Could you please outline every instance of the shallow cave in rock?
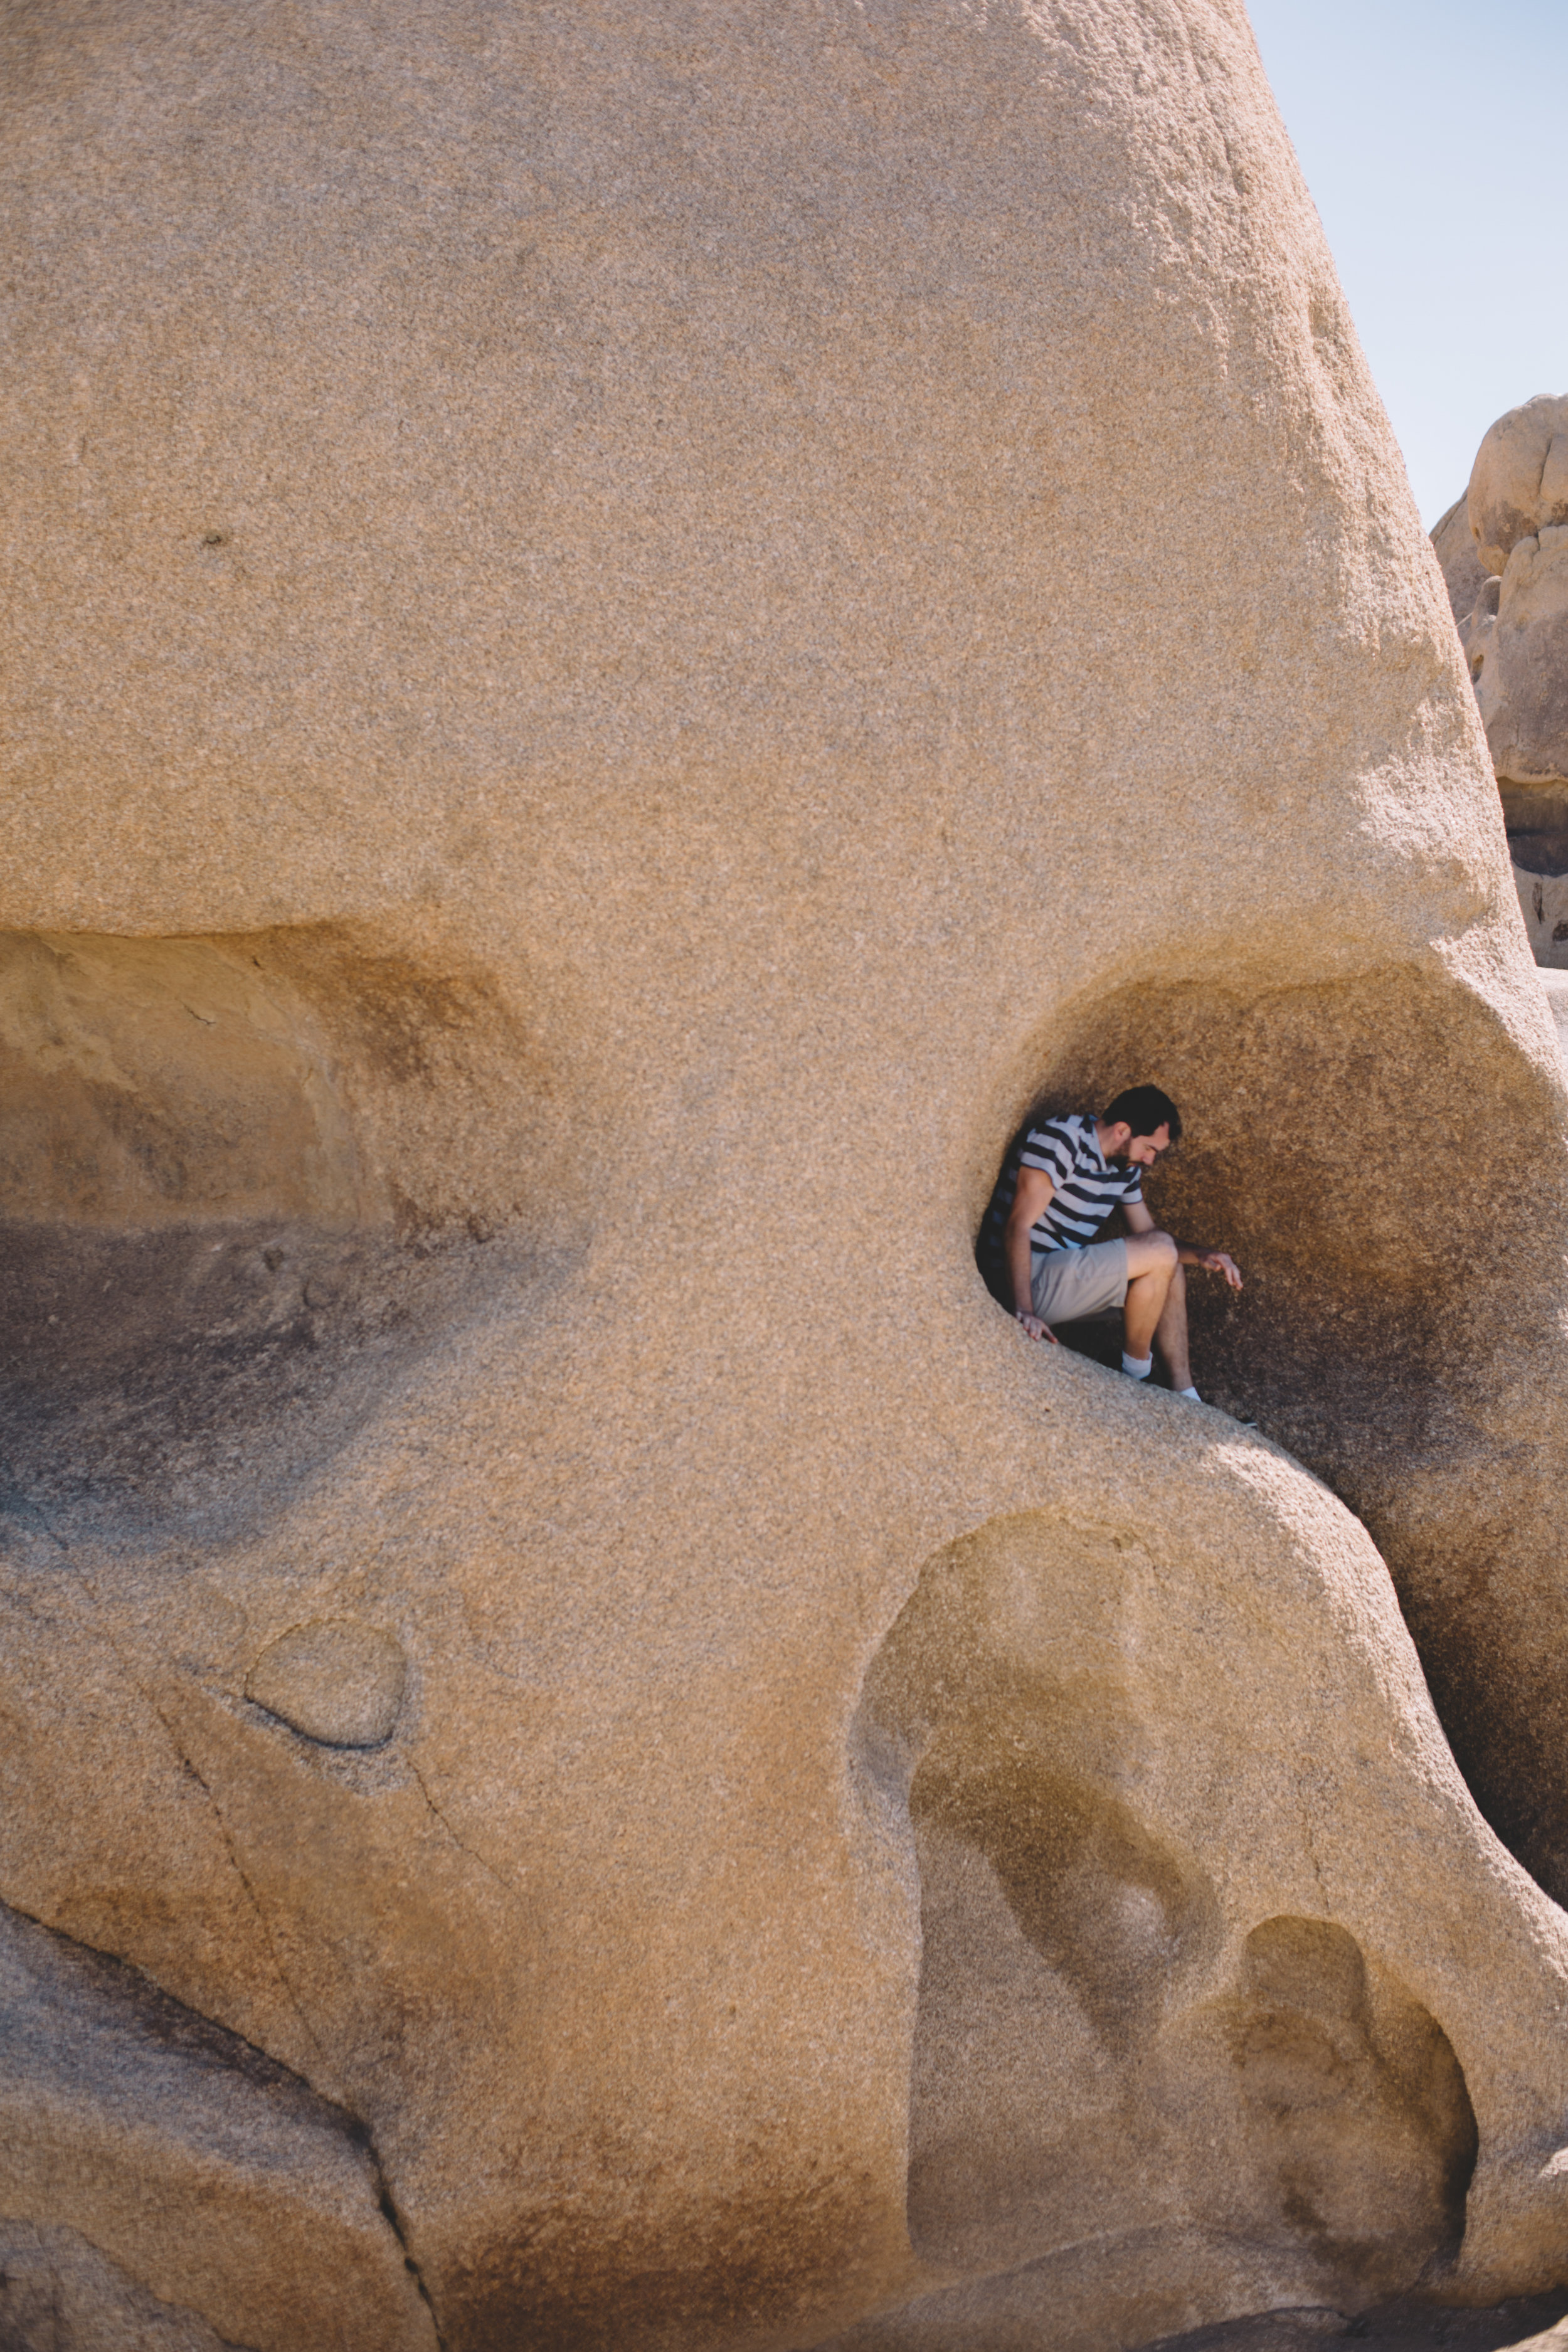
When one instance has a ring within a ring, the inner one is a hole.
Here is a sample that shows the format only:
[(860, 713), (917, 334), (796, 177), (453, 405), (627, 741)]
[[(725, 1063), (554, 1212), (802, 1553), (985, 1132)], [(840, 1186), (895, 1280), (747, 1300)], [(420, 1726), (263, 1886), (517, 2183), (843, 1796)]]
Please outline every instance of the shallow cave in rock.
[[(1232, 1253), (1246, 1278), (1239, 1294), (1201, 1271), (1185, 1275), (1194, 1377), (1203, 1397), (1261, 1426), (1363, 1513), (1363, 1493), (1390, 1460), (1443, 1452), (1484, 1401), (1480, 1374), (1500, 1302), (1522, 1320), (1536, 1268), (1530, 1205), (1509, 1181), (1509, 1139), (1551, 1116), (1544, 1078), (1521, 1062), (1500, 1062), (1485, 1005), (1413, 969), (1304, 986), (1134, 985), (1115, 993), (1050, 1052), (1031, 1116), (1098, 1108), (1131, 1083), (1159, 1084), (1182, 1108), (1184, 1135), (1144, 1184), (1154, 1220), (1184, 1240)], [(1115, 1318), (1061, 1330), (1079, 1350), (1118, 1364)], [(1474, 1074), (1507, 1070), (1510, 1098), (1480, 1111)]]
[(482, 1310), (505, 1249), (468, 1243), (435, 1255), (417, 1257), (388, 1233), (319, 1231), (303, 1223), (249, 1222), (129, 1232), (0, 1225), (0, 1515), (26, 1532), (130, 1537), (177, 1527), (217, 1532), (224, 1523), (247, 1517), (325, 1460), (369, 1418), (400, 1378), (447, 1332)]
[(1519, 873), (1543, 880), (1557, 879), (1568, 874), (1568, 788), (1562, 786), (1522, 786), (1500, 779), (1500, 792), (1511, 864)]
[(1568, 873), (1568, 831), (1559, 830), (1551, 832), (1534, 831), (1510, 833), (1508, 836), (1511, 862), (1519, 871), (1533, 877), (1558, 878)]
[[(0, 938), (0, 1512), (14, 1534), (110, 1542), (232, 1533), (284, 1497), (383, 1406), (416, 1364), (476, 1318), (509, 1311), (539, 1278), (543, 1258), (512, 1200), (498, 1195), (490, 1169), (530, 1166), (529, 1074), (515, 1030), (476, 986), (429, 974), (324, 929), (220, 939), (146, 940), (13, 934)], [(465, 1143), (500, 1143), (493, 1160)]]

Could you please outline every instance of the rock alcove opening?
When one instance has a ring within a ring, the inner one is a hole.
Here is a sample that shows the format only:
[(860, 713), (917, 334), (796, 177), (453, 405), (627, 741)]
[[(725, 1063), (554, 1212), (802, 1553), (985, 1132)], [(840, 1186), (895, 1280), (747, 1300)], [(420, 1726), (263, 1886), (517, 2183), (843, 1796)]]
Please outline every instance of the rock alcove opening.
[[(1547, 1073), (1496, 1047), (1495, 1017), (1479, 999), (1412, 965), (1342, 982), (1297, 986), (1131, 985), (1041, 1046), (1036, 1110), (1098, 1108), (1123, 1087), (1150, 1080), (1181, 1107), (1184, 1138), (1146, 1181), (1145, 1196), (1158, 1223), (1184, 1239), (1229, 1250), (1244, 1271), (1244, 1291), (1189, 1270), (1186, 1284), (1195, 1377), (1203, 1395), (1258, 1423), (1333, 1486), (1368, 1523), (1388, 1458), (1444, 1452), (1484, 1407), (1489, 1362), (1507, 1349), (1510, 1324), (1552, 1314), (1547, 1290), (1531, 1309), (1534, 1205), (1510, 1181), (1510, 1138), (1555, 1119)], [(1105, 1354), (1115, 1322), (1064, 1338)]]
[(1520, 786), (1500, 780), (1500, 790), (1511, 863), (1522, 875), (1555, 880), (1568, 875), (1568, 786)]
[(474, 1318), (500, 1311), (540, 1277), (542, 1255), (530, 1183), (544, 1155), (537, 1055), (517, 1020), (473, 977), (437, 973), (352, 933), (327, 926), (243, 935), (146, 939), (0, 934), (0, 1504), (14, 1531), (103, 1541), (235, 1531), (310, 1474), (363, 1424), (420, 1359)]

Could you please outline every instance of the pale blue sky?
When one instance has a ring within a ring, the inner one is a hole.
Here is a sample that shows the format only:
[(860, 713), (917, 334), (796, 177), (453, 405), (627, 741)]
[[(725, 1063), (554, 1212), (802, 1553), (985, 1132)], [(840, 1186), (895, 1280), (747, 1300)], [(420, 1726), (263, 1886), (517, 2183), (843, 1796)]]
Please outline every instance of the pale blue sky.
[(1498, 415), (1539, 392), (1568, 393), (1568, 0), (1247, 0), (1259, 50), (1331, 245), (1359, 335), (1403, 449), (1422, 518), (1428, 528), (1465, 488), (1479, 439)]

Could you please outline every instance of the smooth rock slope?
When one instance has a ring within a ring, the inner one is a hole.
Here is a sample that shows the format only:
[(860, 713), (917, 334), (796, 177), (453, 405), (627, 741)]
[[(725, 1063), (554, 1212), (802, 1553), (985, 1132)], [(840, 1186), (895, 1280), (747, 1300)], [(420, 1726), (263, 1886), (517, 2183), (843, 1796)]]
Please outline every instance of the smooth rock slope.
[[(555, 2347), (1119, 2347), (1274, 2307), (1533, 2294), (1568, 2275), (1568, 1825), (1562, 1547), (1568, 1097), (1515, 902), (1488, 752), (1442, 588), (1237, 0), (667, 0), (530, 8), (409, 0), (46, 0), (5, 19), (4, 696), (0, 1023), (6, 1422), (0, 1895), (16, 1917), (5, 2239), (74, 2308), (184, 2344)], [(1160, 1213), (1243, 1260), (1241, 1298), (1200, 1305), (1199, 1379), (1259, 1428), (1029, 1345), (981, 1286), (971, 1244), (1005, 1139), (1037, 1094), (1092, 1100), (1137, 1077), (1170, 1086), (1189, 1120)]]

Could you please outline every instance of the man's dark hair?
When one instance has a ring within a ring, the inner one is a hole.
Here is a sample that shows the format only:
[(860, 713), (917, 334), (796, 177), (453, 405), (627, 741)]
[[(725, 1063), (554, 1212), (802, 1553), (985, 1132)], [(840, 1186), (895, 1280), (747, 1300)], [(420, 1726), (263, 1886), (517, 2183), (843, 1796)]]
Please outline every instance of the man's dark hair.
[(1158, 1087), (1142, 1084), (1121, 1091), (1111, 1102), (1101, 1117), (1108, 1127), (1126, 1122), (1133, 1138), (1152, 1137), (1163, 1124), (1168, 1126), (1173, 1147), (1182, 1135), (1182, 1120), (1176, 1106)]

